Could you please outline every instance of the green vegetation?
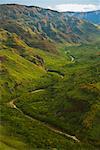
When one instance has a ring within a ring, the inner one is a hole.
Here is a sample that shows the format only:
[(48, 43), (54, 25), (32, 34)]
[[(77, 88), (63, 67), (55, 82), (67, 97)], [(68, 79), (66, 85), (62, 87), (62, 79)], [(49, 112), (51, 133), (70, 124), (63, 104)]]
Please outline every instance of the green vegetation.
[[(20, 51), (14, 48), (6, 47), (5, 49), (1, 48), (0, 54), (1, 66), (1, 118), (1, 149), (18, 149), (41, 148), (45, 149), (50, 148), (65, 149), (66, 146), (69, 149), (86, 149), (84, 148), (91, 149), (98, 149), (99, 141), (99, 114), (100, 110), (99, 103), (99, 95), (100, 85), (98, 73), (99, 73), (99, 44), (95, 45), (71, 46), (67, 46), (59, 50), (59, 55), (46, 52), (26, 46), (24, 50)], [(45, 126), (42, 122), (50, 125), (66, 133), (76, 136), (81, 142), (80, 144), (76, 143), (71, 139), (63, 137), (63, 136), (53, 132)], [(16, 105), (24, 114), (17, 110), (13, 108), (8, 107), (7, 103), (13, 100), (14, 98)], [(70, 56), (73, 56), (75, 60), (72, 63)], [(29, 119), (24, 115), (27, 115), (33, 118), (33, 120)], [(35, 93), (34, 90), (42, 89)], [(21, 41), (19, 39), (18, 44), (20, 45)], [(54, 72), (49, 72), (50, 68)], [(62, 73), (63, 75), (59, 74)]]
[[(73, 42), (55, 43), (50, 36), (41, 42), (38, 47), (34, 46), (39, 40), (39, 35), (31, 30), (31, 27), (27, 26), (21, 26), (15, 23), (15, 29), (13, 23), (13, 18), (17, 16), (15, 15), (10, 18), (10, 22), (5, 28), (5, 22), (1, 23), (2, 28), (0, 30), (0, 74), (0, 89), (1, 93), (0, 100), (0, 104), (1, 108), (0, 113), (0, 118), (1, 122), (0, 129), (0, 149), (3, 150), (34, 150), (39, 149), (48, 150), (46, 149), (55, 150), (72, 150), (99, 150), (100, 142), (100, 133), (99, 135), (100, 128), (99, 123), (100, 125), (100, 80), (99, 76), (100, 70), (100, 63), (99, 59), (100, 55), (100, 45), (98, 41), (98, 33), (95, 40), (92, 44), (88, 42), (87, 44), (77, 43)], [(60, 32), (54, 28), (52, 24), (50, 24), (50, 28), (55, 32)], [(85, 24), (84, 32), (86, 33), (87, 29), (90, 25)], [(91, 30), (97, 30), (92, 24)], [(26, 17), (24, 12), (23, 16), (25, 23)], [(13, 28), (10, 28), (9, 25), (12, 25)], [(21, 18), (17, 15), (18, 19)], [(24, 38), (22, 36), (24, 32)], [(16, 8), (16, 6), (11, 6)]]

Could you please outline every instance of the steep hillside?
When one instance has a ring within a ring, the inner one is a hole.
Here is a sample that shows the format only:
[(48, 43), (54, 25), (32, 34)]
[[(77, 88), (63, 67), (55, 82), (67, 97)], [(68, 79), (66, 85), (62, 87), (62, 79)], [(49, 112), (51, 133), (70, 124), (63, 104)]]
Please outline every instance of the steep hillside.
[[(72, 17), (64, 18), (63, 15), (57, 12), (40, 8), (15, 5), (1, 5), (0, 8), (0, 92), (0, 150), (36, 150), (40, 149), (47, 150), (47, 149), (54, 150), (76, 150), (99, 150), (100, 142), (100, 133), (99, 135), (100, 127), (100, 76), (99, 78), (100, 70), (100, 45), (98, 41), (99, 30), (93, 25), (89, 23)], [(68, 29), (69, 24), (72, 29)]]
[[(59, 42), (78, 43), (86, 43), (97, 40), (99, 35), (99, 32), (96, 26), (85, 21), (83, 21), (74, 17), (69, 17), (68, 14), (65, 18), (63, 14), (64, 13), (61, 13), (54, 11), (44, 9), (36, 7), (32, 7), (17, 5), (0, 5), (0, 27), (10, 32), (15, 33), (21, 37), (29, 46), (48, 49), (48, 45), (52, 46), (49, 48), (54, 50), (53, 46), (54, 46), (53, 40), (55, 42)], [(94, 39), (93, 37), (95, 37), (95, 40)]]
[(84, 19), (92, 23), (97, 24), (99, 25), (100, 23), (100, 10), (97, 10), (97, 11), (83, 12), (66, 12), (63, 14), (76, 17), (80, 19)]

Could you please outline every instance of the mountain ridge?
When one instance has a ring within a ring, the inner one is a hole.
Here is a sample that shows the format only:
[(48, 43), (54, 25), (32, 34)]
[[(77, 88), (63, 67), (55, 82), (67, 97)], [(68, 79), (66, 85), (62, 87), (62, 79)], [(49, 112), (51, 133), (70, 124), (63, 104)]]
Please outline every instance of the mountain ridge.
[(66, 11), (60, 12), (56, 10), (53, 10), (49, 8), (46, 8), (34, 5), (27, 5), (15, 3), (8, 3), (4, 4), (0, 4), (1, 5), (6, 5), (11, 6), (11, 5), (15, 6), (13, 5), (20, 6), (31, 7), (29, 8), (34, 7), (44, 9), (49, 10), (60, 13), (70, 12), (73, 13), (88, 13), (91, 12), (89, 13), (94, 12), (100, 11), (99, 9), (95, 10), (86, 11), (82, 12), (84, 11)]
[[(78, 19), (74, 17), (69, 17), (67, 14), (66, 18), (62, 13), (55, 11), (54, 11), (47, 9), (39, 8), (41, 7), (29, 6), (12, 4), (5, 5), (0, 5), (0, 12), (1, 18), (0, 16), (1, 23), (0, 27), (5, 29), (11, 32), (12, 29), (16, 27), (19, 31), (18, 26), (20, 26), (21, 30), (26, 30), (28, 27), (32, 34), (36, 34), (39, 39), (42, 38), (46, 39), (47, 40), (56, 42), (81, 43), (94, 41), (92, 39), (92, 37), (96, 35), (96, 36), (99, 35), (99, 31), (96, 26), (92, 25), (92, 24), (82, 20)], [(30, 45), (34, 45), (34, 43), (30, 42), (31, 41), (25, 40), (28, 41)], [(35, 45), (38, 45), (37, 42)]]
[(97, 24), (99, 25), (100, 23), (100, 10), (98, 10), (94, 11), (82, 12), (62, 12), (66, 15), (77, 17), (80, 19), (84, 19), (92, 23)]

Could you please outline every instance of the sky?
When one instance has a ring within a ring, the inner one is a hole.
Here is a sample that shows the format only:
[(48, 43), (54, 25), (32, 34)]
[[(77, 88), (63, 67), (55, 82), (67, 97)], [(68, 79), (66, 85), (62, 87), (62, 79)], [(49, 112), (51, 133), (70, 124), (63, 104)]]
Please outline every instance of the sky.
[(61, 12), (66, 11), (76, 11), (74, 12), (80, 11), (82, 12), (96, 10), (100, 10), (100, 0), (0, 0), (0, 4), (4, 4), (13, 3), (21, 4), (31, 6), (29, 5), (33, 6), (37, 6), (45, 8), (50, 8), (48, 9), (56, 10)]

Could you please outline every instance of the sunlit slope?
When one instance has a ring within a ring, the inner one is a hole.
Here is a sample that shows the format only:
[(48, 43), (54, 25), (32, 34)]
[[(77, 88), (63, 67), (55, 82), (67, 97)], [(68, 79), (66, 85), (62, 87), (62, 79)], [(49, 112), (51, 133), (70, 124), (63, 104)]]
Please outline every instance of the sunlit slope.
[(94, 42), (99, 40), (100, 41), (99, 37), (100, 31), (96, 26), (90, 23), (83, 20), (81, 20), (77, 18), (68, 16), (69, 15), (64, 16), (64, 15), (65, 14), (54, 11), (46, 9), (35, 7), (31, 7), (19, 5), (0, 5), (0, 17), (1, 15), (0, 22), (1, 22), (0, 27), (5, 29), (10, 32), (15, 33), (21, 37), (29, 46), (43, 49), (47, 51), (52, 50), (50, 51), (56, 52), (54, 42), (61, 42), (66, 43), (64, 42), (71, 43), (85, 43)]
[[(2, 115), (1, 113), (2, 124), (7, 132), (2, 134), (2, 140), (1, 148), (5, 147), (16, 148), (21, 147), (21, 149), (32, 147), (37, 148), (40, 144), (40, 148), (57, 147), (62, 149), (66, 147), (75, 149), (80, 148), (76, 141), (75, 144), (71, 144), (74, 142), (72, 139), (66, 138), (60, 135), (50, 131), (42, 122), (49, 124), (55, 128), (71, 135), (75, 135), (81, 142), (80, 146), (83, 148), (94, 149), (94, 146), (89, 145), (92, 144), (98, 146), (99, 144), (99, 125), (99, 97), (100, 83), (98, 75), (99, 71), (99, 44), (93, 45), (88, 45), (69, 47), (67, 46), (59, 50), (59, 55), (46, 52), (42, 50), (28, 47), (15, 33), (12, 38), (15, 48), (11, 45), (7, 46), (9, 37), (7, 37), (7, 40), (2, 41), (1, 46), (0, 56), (1, 64), (1, 89), (2, 93), (1, 97)], [(16, 106), (20, 111), (13, 108), (13, 105), (8, 103), (15, 99)], [(13, 144), (10, 140), (5, 140), (10, 136), (14, 137)], [(26, 117), (26, 115), (36, 119), (35, 123), (30, 119)], [(5, 36), (5, 31), (3, 31), (2, 36)], [(35, 93), (34, 92), (35, 90), (41, 90)], [(39, 138), (39, 142), (37, 142), (36, 138)], [(48, 140), (50, 140), (49, 144), (47, 146)], [(38, 121), (40, 122), (37, 128)], [(7, 127), (11, 128), (8, 131)], [(72, 57), (75, 59), (72, 61)], [(35, 137), (35, 133), (38, 135)], [(8, 141), (5, 145), (5, 141)], [(15, 36), (17, 40), (16, 43)], [(48, 137), (48, 132), (50, 132)], [(35, 128), (34, 130), (33, 125)]]
[[(99, 76), (100, 70), (100, 45), (98, 41), (99, 30), (93, 25), (83, 21), (71, 18), (68, 18), (68, 21), (73, 28), (70, 35), (65, 33), (67, 37), (61, 34), (62, 31), (66, 25), (66, 22), (58, 12), (32, 7), (9, 5), (0, 6), (0, 8), (4, 14), (7, 9), (11, 10), (9, 13), (3, 16), (2, 22), (0, 25), (0, 72), (1, 70), (0, 78), (0, 82), (1, 98), (0, 96), (1, 111), (0, 142), (0, 150), (19, 149), (23, 150), (34, 149), (63, 149), (82, 150), (98, 150), (100, 143), (99, 141), (100, 137), (99, 132), (100, 128), (99, 124), (100, 104), (100, 80)], [(47, 17), (45, 23), (46, 31), (43, 27), (41, 21), (41, 14), (42, 16), (42, 20), (46, 13), (50, 20), (49, 23)], [(40, 25), (36, 25), (36, 20), (39, 21)], [(58, 17), (61, 24), (59, 25), (57, 21)], [(28, 12), (32, 15), (30, 19)], [(62, 43), (58, 43), (60, 38)], [(33, 18), (33, 22), (29, 21)], [(80, 28), (82, 32), (78, 32)], [(50, 30), (50, 35), (47, 33)], [(67, 38), (71, 36), (74, 40), (71, 38)], [(77, 35), (79, 40), (77, 42)], [(15, 13), (12, 15), (12, 11)], [(31, 28), (35, 26), (35, 29)], [(54, 39), (55, 36), (58, 39)], [(51, 22), (55, 21), (54, 24)], [(52, 28), (53, 32), (51, 32)]]
[(75, 145), (74, 141), (69, 138), (65, 138), (65, 137), (54, 132), (49, 129), (41, 122), (37, 120), (31, 119), (21, 112), (13, 108), (13, 105), (11, 106), (10, 107), (9, 102), (23, 95), (23, 100), (26, 96), (28, 92), (31, 98), (32, 91), (33, 91), (37, 89), (45, 89), (54, 84), (54, 81), (62, 80), (62, 76), (58, 73), (56, 72), (52, 73), (54, 72), (49, 73), (47, 68), (53, 68), (59, 71), (59, 67), (63, 66), (64, 62), (69, 63), (67, 60), (59, 55), (55, 55), (48, 53), (44, 53), (44, 51), (37, 49), (33, 49), (29, 47), (15, 34), (8, 33), (7, 31), (3, 30), (1, 30), (0, 35), (2, 40), (0, 44), (0, 47), (1, 75), (0, 79), (1, 95), (0, 101), (1, 105), (1, 117), (0, 138), (1, 142), (0, 147), (2, 150), (5, 149), (5, 150), (12, 149), (30, 149), (41, 148), (45, 149), (50, 148), (59, 148), (64, 149), (67, 147), (72, 149), (73, 145), (77, 150), (77, 142)]

